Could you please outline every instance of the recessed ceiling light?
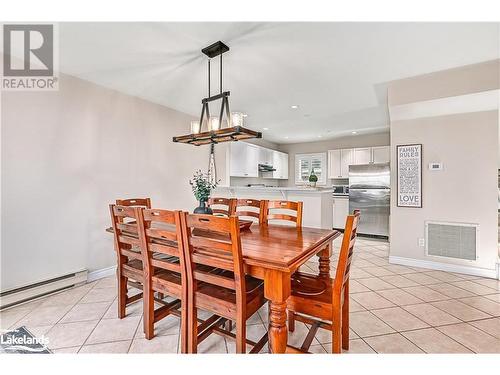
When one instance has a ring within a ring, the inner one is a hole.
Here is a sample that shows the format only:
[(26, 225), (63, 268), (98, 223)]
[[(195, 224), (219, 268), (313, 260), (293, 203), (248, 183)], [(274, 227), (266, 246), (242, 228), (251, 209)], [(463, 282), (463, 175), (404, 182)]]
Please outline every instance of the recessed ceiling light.
[(297, 109), (300, 107), (297, 105), (291, 105), (291, 108), (293, 109)]
[(265, 127), (264, 126), (263, 130), (269, 130), (269, 128)]
[(286, 136), (285, 135), (285, 139), (288, 139), (290, 137)]
[(318, 135), (318, 138), (322, 138), (322, 135)]
[(355, 135), (358, 133), (356, 131), (352, 131), (351, 134)]

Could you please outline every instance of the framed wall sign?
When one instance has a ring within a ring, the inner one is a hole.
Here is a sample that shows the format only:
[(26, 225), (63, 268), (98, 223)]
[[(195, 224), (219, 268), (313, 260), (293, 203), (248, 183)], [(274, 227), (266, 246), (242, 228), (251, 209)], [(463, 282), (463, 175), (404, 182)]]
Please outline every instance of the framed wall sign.
[(397, 207), (405, 207), (422, 208), (422, 144), (411, 144), (409, 145), (397, 145)]

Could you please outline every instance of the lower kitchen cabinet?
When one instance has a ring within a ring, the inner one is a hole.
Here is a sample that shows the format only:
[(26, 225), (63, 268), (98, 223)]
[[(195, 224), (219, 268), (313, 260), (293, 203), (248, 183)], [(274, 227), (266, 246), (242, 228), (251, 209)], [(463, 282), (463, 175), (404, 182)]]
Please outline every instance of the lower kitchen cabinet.
[(346, 218), (349, 213), (349, 200), (348, 196), (344, 197), (333, 197), (333, 228), (343, 229), (345, 226)]

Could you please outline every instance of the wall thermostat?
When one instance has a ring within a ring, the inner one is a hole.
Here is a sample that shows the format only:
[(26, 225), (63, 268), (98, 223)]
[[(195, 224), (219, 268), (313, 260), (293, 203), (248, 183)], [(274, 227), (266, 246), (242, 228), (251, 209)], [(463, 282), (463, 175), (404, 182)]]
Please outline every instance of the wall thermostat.
[(442, 163), (432, 162), (428, 165), (429, 170), (434, 170), (434, 171), (438, 170), (442, 170), (443, 169), (443, 165)]

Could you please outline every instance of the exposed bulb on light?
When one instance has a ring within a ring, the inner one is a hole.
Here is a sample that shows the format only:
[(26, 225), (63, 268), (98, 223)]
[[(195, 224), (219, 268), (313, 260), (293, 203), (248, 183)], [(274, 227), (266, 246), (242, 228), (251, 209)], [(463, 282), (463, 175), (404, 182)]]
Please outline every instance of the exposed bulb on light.
[(219, 130), (220, 126), (219, 117), (215, 116), (211, 116), (209, 120), (208, 127), (209, 131), (214, 131)]
[(238, 126), (243, 126), (243, 119), (244, 117), (242, 113), (240, 112), (232, 112), (231, 115), (231, 122), (233, 127)]
[(191, 134), (198, 134), (200, 131), (200, 125), (199, 121), (191, 121)]

